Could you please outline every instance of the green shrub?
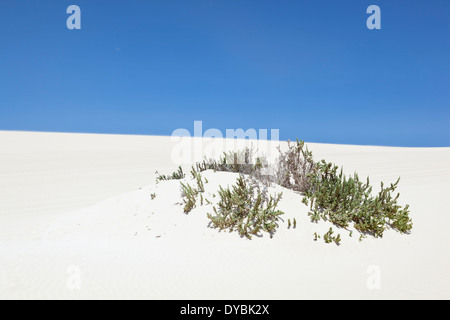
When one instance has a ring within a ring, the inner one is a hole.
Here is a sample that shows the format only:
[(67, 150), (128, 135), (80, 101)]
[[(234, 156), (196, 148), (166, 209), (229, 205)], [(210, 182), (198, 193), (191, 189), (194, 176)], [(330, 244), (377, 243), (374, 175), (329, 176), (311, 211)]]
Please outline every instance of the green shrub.
[(182, 195), (184, 204), (184, 213), (189, 213), (192, 209), (196, 207), (196, 198), (199, 192), (199, 191), (191, 187), (188, 183), (184, 184), (183, 182), (180, 182)]
[[(265, 158), (256, 158), (253, 163), (254, 151), (249, 148), (236, 152), (225, 153), (218, 161), (211, 159), (196, 163), (192, 168), (191, 173), (197, 184), (197, 188), (193, 188), (188, 184), (181, 183), (185, 213), (190, 212), (196, 205), (196, 198), (200, 192), (204, 192), (204, 184), (200, 173), (206, 170), (233, 172), (241, 174), (232, 190), (220, 187), (219, 194), (220, 200), (217, 206), (213, 206), (214, 214), (207, 214), (212, 224), (219, 229), (237, 230), (241, 236), (251, 237), (261, 231), (269, 232), (271, 236), (277, 227), (278, 216), (284, 213), (276, 209), (281, 195), (267, 197), (267, 186), (274, 182), (284, 187), (298, 192), (304, 195), (302, 202), (310, 208), (309, 213), (312, 222), (327, 220), (341, 228), (347, 228), (351, 225), (361, 233), (360, 241), (368, 234), (381, 238), (385, 230), (389, 227), (403, 233), (409, 233), (412, 228), (412, 221), (409, 216), (409, 206), (402, 207), (396, 203), (400, 194), (394, 195), (400, 179), (386, 188), (381, 182), (381, 191), (374, 196), (368, 177), (363, 183), (356, 173), (351, 176), (345, 176), (342, 169), (331, 163), (325, 161), (315, 162), (311, 153), (302, 141), (297, 139), (295, 144), (288, 143), (287, 151), (281, 152), (275, 165), (269, 166)], [(156, 181), (185, 178), (181, 165), (171, 176), (159, 175)], [(333, 237), (331, 228), (324, 236), (325, 242), (340, 243), (340, 235)], [(275, 175), (268, 175), (263, 169), (274, 169)], [(211, 205), (209, 200), (200, 195), (201, 206), (204, 200)], [(315, 240), (321, 237), (315, 233)], [(288, 229), (292, 222), (288, 219)], [(294, 219), (293, 228), (297, 227)]]
[(224, 190), (221, 186), (219, 192), (220, 200), (217, 205), (213, 207), (214, 214), (208, 214), (208, 218), (210, 219), (213, 226), (221, 230), (226, 229), (230, 231), (237, 230), (240, 235), (251, 239), (252, 235), (256, 235), (261, 231), (266, 231), (272, 236), (277, 226), (278, 216), (284, 213), (276, 209), (278, 203), (281, 198), (282, 194), (278, 194), (275, 198), (271, 196), (268, 201), (264, 200), (260, 192), (246, 183), (241, 175), (231, 190), (228, 188)]
[(333, 240), (333, 236), (332, 238), (333, 231), (331, 227), (330, 227), (329, 231), (325, 233), (323, 237), (326, 244), (327, 243), (331, 243)]
[(196, 170), (192, 167), (191, 173), (194, 179), (196, 180), (197, 184), (197, 190), (200, 192), (205, 192), (204, 185), (201, 174), (195, 171)]
[(394, 197), (393, 195), (398, 185), (400, 179), (386, 188), (381, 183), (381, 190), (376, 196), (372, 195), (372, 188), (367, 177), (366, 183), (361, 181), (356, 173), (352, 176), (345, 176), (341, 168), (340, 172), (337, 166), (324, 160), (318, 162), (314, 162), (312, 154), (301, 140), (294, 145), (288, 144), (288, 151), (281, 152), (277, 164), (278, 168), (277, 173), (278, 183), (287, 188), (301, 192), (304, 196), (302, 202), (310, 208), (311, 221), (328, 220), (339, 227), (348, 228), (351, 222), (355, 228), (362, 233), (372, 235), (376, 237), (382, 237), (386, 228), (390, 227), (403, 233), (408, 233), (412, 228), (412, 222), (409, 216), (409, 206), (407, 205), (403, 208), (397, 204), (398, 194)]
[(208, 203), (210, 203), (206, 198), (204, 199), (202, 194), (204, 191), (205, 193), (204, 185), (201, 174), (192, 169), (191, 173), (197, 184), (197, 188), (192, 187), (189, 183), (184, 184), (183, 182), (180, 182), (181, 196), (182, 194), (184, 205), (184, 212), (189, 213), (192, 209), (196, 207), (197, 196), (200, 195), (200, 205), (203, 205), (205, 199)]
[(337, 235), (337, 236), (333, 238), (333, 241), (338, 245), (340, 245), (341, 237), (340, 239), (340, 234)]
[(407, 205), (403, 208), (397, 204), (399, 194), (395, 197), (392, 195), (395, 191), (400, 179), (386, 188), (381, 183), (381, 191), (375, 196), (372, 195), (372, 188), (367, 177), (366, 183), (361, 181), (356, 173), (352, 176), (347, 177), (343, 174), (342, 169), (339, 172), (337, 166), (323, 160), (316, 164), (316, 169), (313, 173), (308, 175), (310, 187), (305, 193), (310, 202), (310, 214), (312, 221), (317, 221), (321, 219), (328, 220), (340, 227), (347, 228), (351, 222), (357, 230), (363, 233), (371, 234), (376, 237), (382, 237), (385, 230), (388, 226), (401, 232), (406, 233), (410, 231), (412, 227), (412, 222), (408, 215), (409, 211)]
[[(334, 231), (333, 231), (331, 227), (330, 227), (329, 231), (325, 233), (323, 237), (326, 244), (327, 243), (332, 243), (333, 241), (338, 245), (340, 245), (341, 238), (339, 233), (337, 236), (333, 236)], [(315, 240), (317, 240), (317, 236), (315, 232), (316, 238)]]
[(184, 178), (185, 176), (181, 166), (179, 166), (177, 171), (173, 172), (172, 175), (169, 176), (165, 175), (160, 175), (157, 171), (156, 174), (158, 174), (156, 181), (171, 180), (179, 180)]
[(247, 147), (245, 149), (234, 152), (235, 151), (224, 152), (222, 156), (219, 160), (210, 159), (206, 159), (200, 162), (196, 163), (191, 172), (193, 171), (199, 173), (208, 170), (220, 171), (225, 172), (231, 172), (245, 174), (249, 174), (253, 172), (262, 168), (262, 163), (261, 158), (256, 158), (255, 163), (253, 163), (254, 152), (253, 149)]
[(288, 141), (288, 150), (282, 153), (279, 148), (280, 154), (276, 166), (277, 183), (286, 188), (301, 192), (307, 191), (310, 187), (310, 179), (307, 177), (314, 171), (315, 164), (312, 157), (312, 153), (308, 150), (303, 141), (297, 139), (297, 143), (293, 145)]

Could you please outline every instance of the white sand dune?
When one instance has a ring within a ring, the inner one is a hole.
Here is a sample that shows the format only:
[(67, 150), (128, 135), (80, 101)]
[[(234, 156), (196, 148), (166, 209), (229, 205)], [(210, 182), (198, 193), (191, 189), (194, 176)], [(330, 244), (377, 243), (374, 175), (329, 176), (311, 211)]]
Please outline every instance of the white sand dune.
[[(208, 226), (207, 212), (211, 212), (211, 205), (199, 206), (187, 215), (183, 213), (178, 180), (155, 182), (155, 171), (168, 174), (179, 166), (173, 162), (173, 151), (178, 143), (168, 137), (18, 132), (0, 132), (0, 299), (369, 299), (450, 299), (450, 212), (448, 198), (450, 191), (450, 148), (402, 148), (317, 144), (307, 144), (316, 159), (325, 159), (343, 166), (347, 173), (359, 172), (360, 178), (369, 175), (376, 188), (380, 181), (393, 182), (400, 176), (400, 205), (409, 204), (414, 225), (411, 235), (403, 235), (388, 229), (382, 239), (367, 238), (359, 243), (358, 235), (348, 236), (348, 231), (335, 229), (343, 238), (340, 246), (313, 240), (314, 231), (323, 234), (331, 225), (327, 223), (312, 224), (299, 194), (276, 186), (272, 191), (284, 191), (279, 207), (285, 214), (278, 230), (272, 239), (266, 235), (247, 240), (234, 233), (220, 232)], [(235, 183), (237, 175), (232, 173), (206, 171), (202, 174), (207, 180), (205, 197), (214, 201), (212, 195), (219, 186)], [(296, 217), (297, 228), (287, 228), (287, 219)], [(205, 140), (191, 139), (204, 144)], [(188, 170), (188, 162), (182, 166)]]

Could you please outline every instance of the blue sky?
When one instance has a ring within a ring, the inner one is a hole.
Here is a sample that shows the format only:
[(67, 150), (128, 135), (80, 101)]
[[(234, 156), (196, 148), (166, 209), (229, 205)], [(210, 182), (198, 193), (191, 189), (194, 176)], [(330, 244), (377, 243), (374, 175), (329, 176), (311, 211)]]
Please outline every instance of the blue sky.
[[(179, 0), (140, 0), (114, 1), (96, 0), (46, 1), (0, 0), (0, 130), (46, 131), (170, 135), (176, 128), (185, 128), (193, 132), (193, 120), (203, 120), (203, 128), (232, 129), (280, 129), (280, 139), (301, 139), (313, 142), (401, 146), (450, 146), (450, 1), (350, 0), (267, 1), (233, 0), (213, 1)], [(70, 30), (66, 28), (67, 8), (71, 3), (81, 7), (81, 30)], [(366, 8), (373, 3), (381, 8), (381, 30), (368, 30)]]

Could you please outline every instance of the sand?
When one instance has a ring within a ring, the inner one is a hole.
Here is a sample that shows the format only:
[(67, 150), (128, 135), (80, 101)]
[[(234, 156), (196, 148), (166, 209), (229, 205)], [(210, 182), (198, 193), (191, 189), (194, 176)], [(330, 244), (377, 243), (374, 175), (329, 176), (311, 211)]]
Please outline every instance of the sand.
[[(380, 181), (393, 182), (400, 176), (400, 205), (409, 204), (414, 225), (411, 235), (403, 235), (389, 229), (381, 239), (368, 238), (359, 243), (357, 233), (350, 238), (346, 230), (338, 230), (342, 238), (341, 246), (313, 240), (314, 231), (323, 234), (330, 226), (328, 222), (312, 223), (307, 215), (308, 208), (301, 203), (302, 196), (280, 187), (272, 188), (271, 192), (284, 191), (279, 207), (285, 214), (273, 239), (266, 235), (248, 240), (235, 233), (220, 232), (208, 226), (207, 212), (211, 212), (211, 205), (199, 206), (186, 216), (183, 212), (179, 181), (165, 181), (155, 184), (156, 170), (167, 175), (177, 168), (174, 152), (181, 145), (170, 137), (20, 132), (0, 132), (0, 299), (450, 299), (450, 234), (447, 229), (450, 222), (448, 199), (450, 192), (450, 148), (402, 148), (307, 143), (317, 160), (323, 158), (343, 166), (347, 173), (358, 172), (361, 177), (369, 175), (373, 184), (378, 187)], [(238, 176), (232, 173), (206, 171), (205, 197), (211, 200), (219, 185), (232, 185)], [(196, 138), (188, 141), (203, 146), (205, 153), (210, 154), (206, 139)], [(296, 217), (297, 228), (287, 228), (287, 220)], [(216, 140), (220, 148), (227, 149), (223, 140)], [(194, 158), (182, 164), (187, 171)]]

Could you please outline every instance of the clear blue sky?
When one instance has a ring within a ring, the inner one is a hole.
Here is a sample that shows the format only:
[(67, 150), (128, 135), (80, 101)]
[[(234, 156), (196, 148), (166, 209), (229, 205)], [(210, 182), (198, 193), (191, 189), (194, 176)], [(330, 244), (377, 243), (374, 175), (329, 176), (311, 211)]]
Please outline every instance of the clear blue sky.
[[(259, 1), (241, 0), (204, 1), (188, 0), (123, 0), (117, 1), (95, 0), (38, 0), (34, 1), (0, 0), (0, 130), (48, 131), (170, 135), (174, 129), (183, 128), (193, 131), (193, 120), (203, 120), (203, 128), (232, 129), (279, 129), (281, 140), (300, 138), (312, 142), (401, 146), (450, 146), (450, 0), (357, 0)], [(366, 27), (367, 7), (373, 3), (381, 8), (381, 30), (370, 30)], [(81, 30), (68, 30), (66, 9), (71, 3), (81, 7)]]

